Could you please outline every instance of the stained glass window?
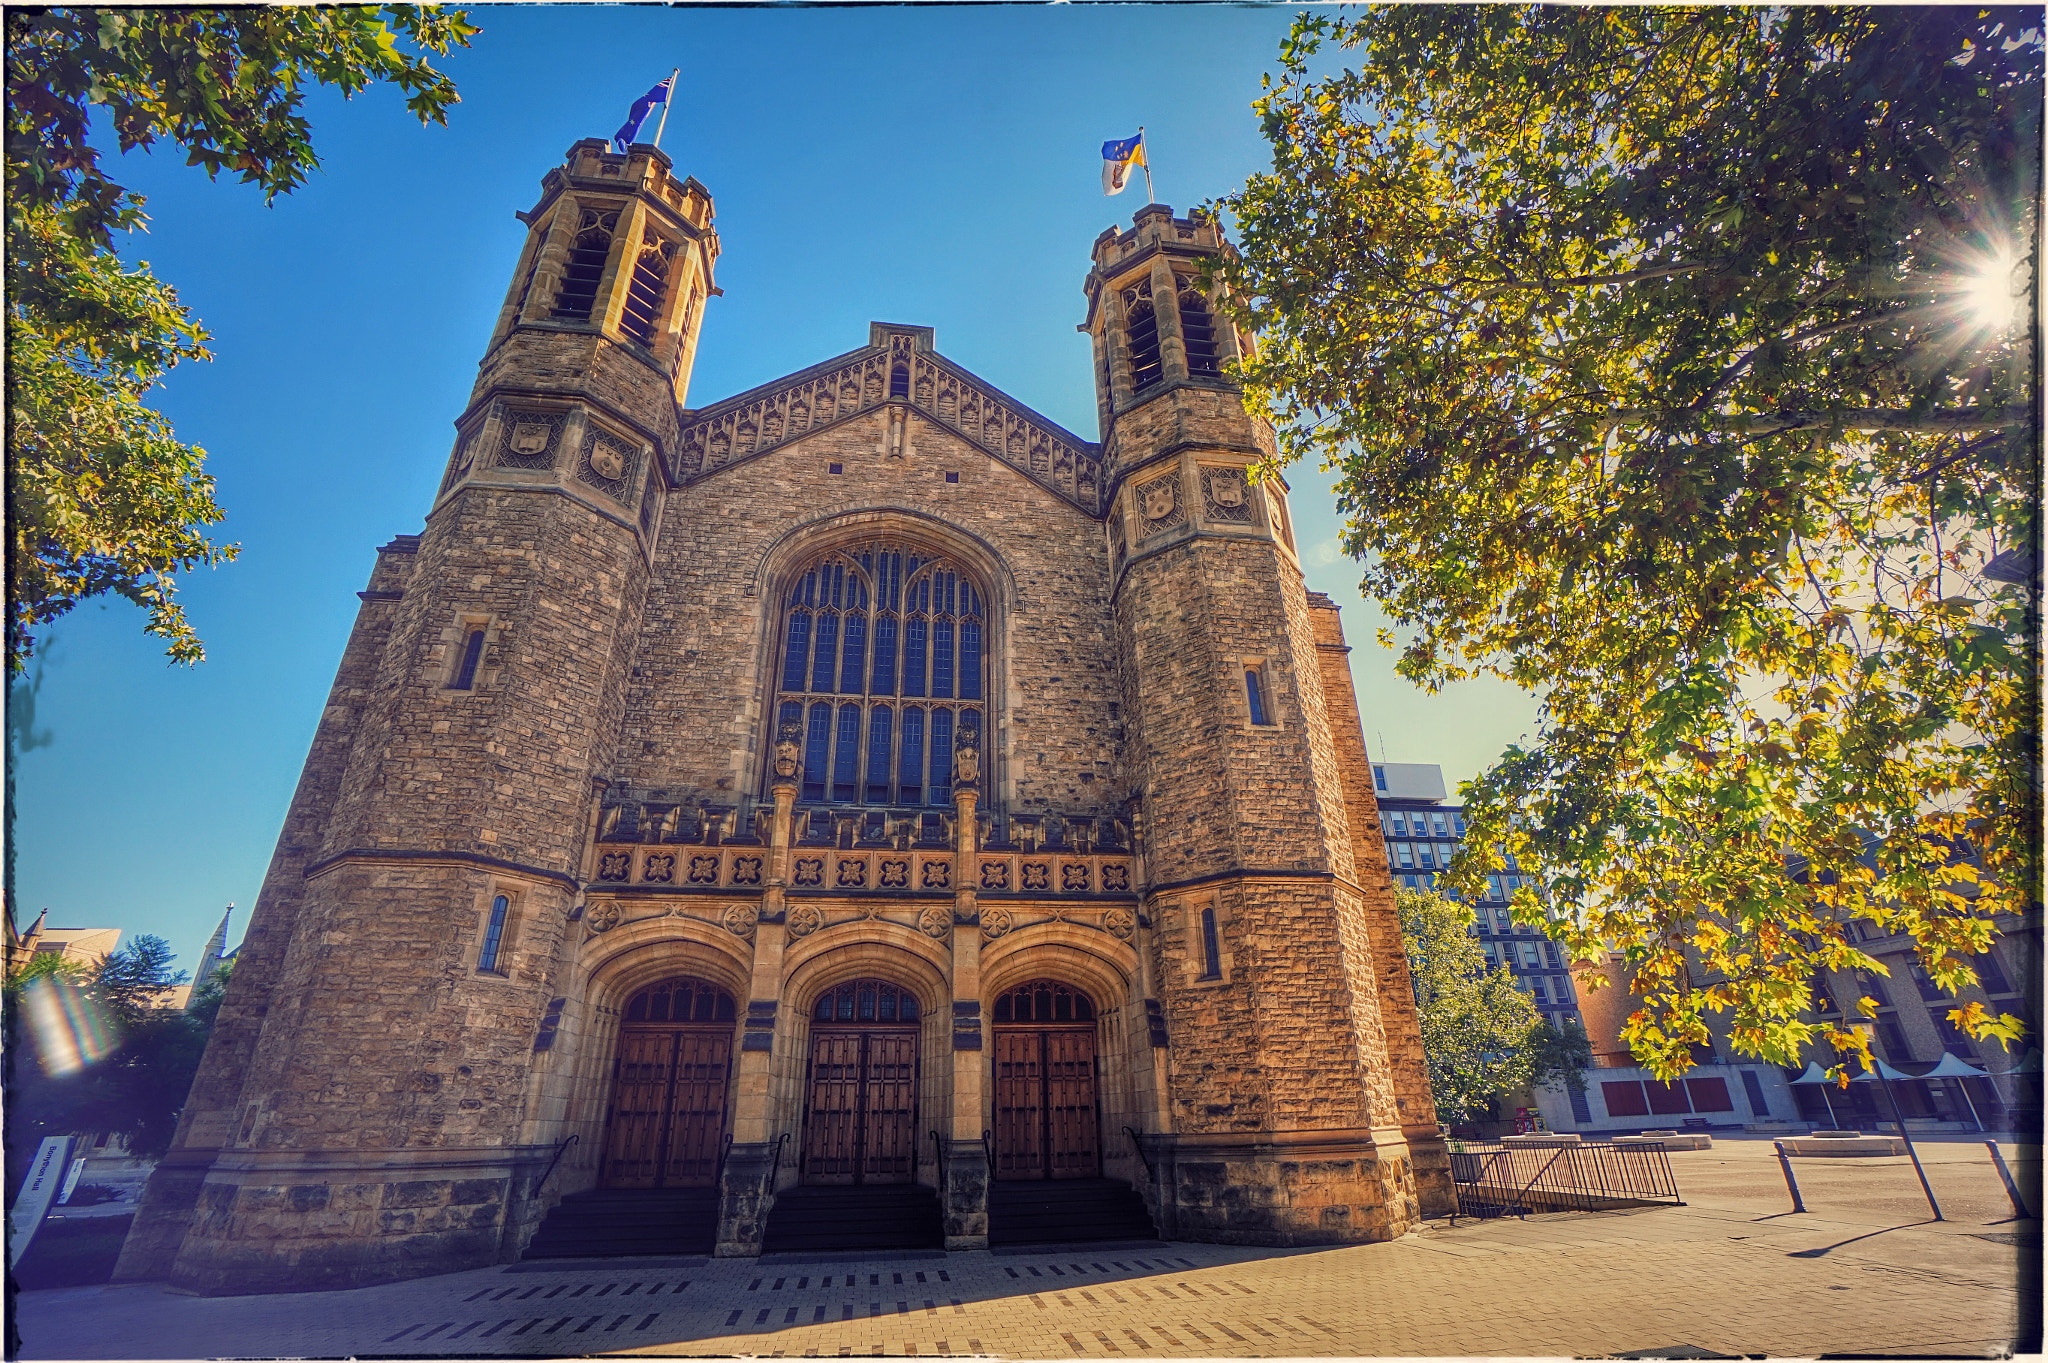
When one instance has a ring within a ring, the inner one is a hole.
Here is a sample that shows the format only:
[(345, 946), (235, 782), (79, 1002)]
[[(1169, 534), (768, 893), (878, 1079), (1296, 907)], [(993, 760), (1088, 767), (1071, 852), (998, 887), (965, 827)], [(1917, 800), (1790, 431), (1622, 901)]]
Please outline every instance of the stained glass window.
[[(983, 734), (983, 703), (987, 694), (987, 597), (977, 580), (952, 561), (902, 542), (880, 541), (820, 555), (797, 574), (783, 600), (778, 726), (797, 718), (803, 726), (804, 801), (907, 806), (950, 803), (956, 734)], [(937, 700), (941, 704), (901, 706), (903, 697)]]

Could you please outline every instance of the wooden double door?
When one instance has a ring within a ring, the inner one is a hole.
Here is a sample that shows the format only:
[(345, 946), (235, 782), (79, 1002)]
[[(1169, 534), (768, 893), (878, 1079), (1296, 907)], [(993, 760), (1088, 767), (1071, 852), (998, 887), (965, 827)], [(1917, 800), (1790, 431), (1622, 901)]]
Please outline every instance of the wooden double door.
[(675, 978), (641, 991), (628, 1003), (618, 1042), (611, 1109), (607, 1121), (603, 1185), (623, 1188), (702, 1187), (715, 1185), (726, 1122), (735, 1010), (731, 996), (702, 981)]
[(913, 1182), (916, 1174), (919, 1061), (918, 1010), (915, 998), (906, 991), (882, 981), (860, 979), (827, 992), (814, 1007), (803, 1153), (803, 1181), (808, 1184), (873, 1184)]
[(1100, 1174), (1101, 1163), (1096, 1034), (1093, 1007), (1085, 995), (1064, 985), (1044, 980), (1009, 991), (998, 999), (994, 1019), (994, 1178), (1003, 1180), (1095, 1178)]

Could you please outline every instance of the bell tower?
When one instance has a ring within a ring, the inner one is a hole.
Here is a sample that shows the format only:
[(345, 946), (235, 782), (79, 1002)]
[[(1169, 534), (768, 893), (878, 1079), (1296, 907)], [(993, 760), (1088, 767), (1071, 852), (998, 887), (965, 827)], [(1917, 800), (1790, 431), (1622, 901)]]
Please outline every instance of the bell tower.
[(1155, 1029), (1165, 1130), (1156, 1136), (1155, 1218), (1166, 1236), (1272, 1245), (1389, 1239), (1448, 1203), (1448, 1167), (1429, 1097), (1360, 729), (1334, 603), (1305, 589), (1281, 481), (1254, 472), (1274, 448), (1271, 428), (1246, 412), (1230, 366), (1246, 343), (1200, 281), (1203, 258), (1230, 250), (1214, 222), (1153, 204), (1097, 240), (1085, 286), (1107, 471), (1113, 626), (1120, 655), (1126, 788), (1143, 828), (1146, 969), (1164, 1029)]
[(672, 448), (718, 248), (709, 193), (647, 145), (617, 155), (595, 138), (573, 145), (522, 219), (528, 233), (424, 529), (382, 548), (253, 917), (238, 968), (169, 1154), (152, 1179), (116, 1274), (162, 1278), (203, 1293), (341, 1288), (495, 1262), (539, 1216), (535, 1187), (566, 1122), (550, 1026), (562, 1006), (565, 941), (580, 906), (598, 787), (620, 734), (626, 676), (669, 488)]

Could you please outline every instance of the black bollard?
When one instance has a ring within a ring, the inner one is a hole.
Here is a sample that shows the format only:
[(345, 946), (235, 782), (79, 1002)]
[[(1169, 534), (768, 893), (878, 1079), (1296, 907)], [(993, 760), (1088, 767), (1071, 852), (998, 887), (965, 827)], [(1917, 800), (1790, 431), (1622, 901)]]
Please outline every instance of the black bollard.
[(1985, 1144), (2004, 1183), (2017, 1217), (2023, 1220), (2032, 1219), (2013, 1177), (1995, 1141), (1986, 1141)]
[(1782, 1141), (1773, 1141), (1774, 1146), (1791, 1197), (1794, 1213), (1806, 1212), (1789, 1160)]

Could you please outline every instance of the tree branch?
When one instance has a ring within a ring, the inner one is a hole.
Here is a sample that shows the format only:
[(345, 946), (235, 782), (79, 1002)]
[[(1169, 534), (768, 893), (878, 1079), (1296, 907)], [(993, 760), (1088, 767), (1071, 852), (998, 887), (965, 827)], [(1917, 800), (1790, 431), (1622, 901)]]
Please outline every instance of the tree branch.
[[(1710, 429), (1754, 437), (1803, 430), (1835, 429), (1843, 432), (1940, 434), (2005, 429), (2025, 425), (2033, 419), (2033, 409), (2025, 405), (1971, 409), (1936, 410), (1917, 414), (1903, 410), (1849, 409), (1836, 412), (1787, 412), (1771, 414), (1731, 414), (1706, 417)], [(1618, 408), (1601, 415), (1595, 428), (1600, 430), (1651, 423), (1669, 414), (1670, 408)]]

